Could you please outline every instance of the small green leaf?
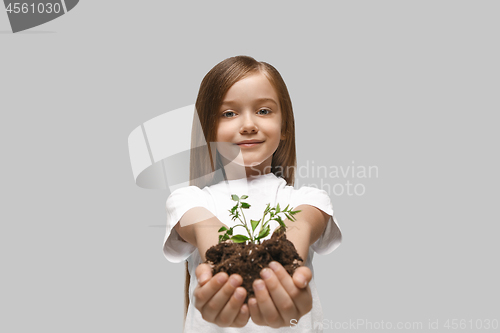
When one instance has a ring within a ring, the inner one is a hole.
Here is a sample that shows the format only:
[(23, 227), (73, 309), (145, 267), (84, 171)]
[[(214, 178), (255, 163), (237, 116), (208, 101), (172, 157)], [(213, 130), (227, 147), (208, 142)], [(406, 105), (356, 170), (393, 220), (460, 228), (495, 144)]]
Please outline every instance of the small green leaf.
[(264, 213), (265, 214), (269, 213), (270, 207), (270, 203), (268, 203)]
[(243, 202), (241, 202), (241, 208), (246, 209), (250, 208), (251, 205), (247, 203)]
[(276, 213), (279, 213), (280, 211), (280, 207), (279, 202), (276, 207)]
[(286, 228), (286, 226), (284, 222), (283, 221), (280, 216), (277, 216), (277, 218), (275, 220), (279, 223), (281, 227)]
[(219, 235), (219, 243), (223, 242), (222, 241), (223, 235)]
[(233, 201), (239, 201), (239, 197), (237, 195), (233, 194), (232, 193), (231, 197)]
[(269, 224), (267, 227), (262, 229), (259, 234), (257, 238), (258, 239), (264, 238), (265, 237), (269, 234), (270, 230)]
[(228, 230), (225, 226), (222, 226), (218, 231), (218, 232), (222, 232)]
[(237, 210), (238, 206), (239, 205), (234, 206), (230, 211), (232, 213), (233, 213)]
[(227, 232), (228, 235), (233, 235), (233, 228), (234, 227), (230, 228)]
[(256, 231), (255, 230), (258, 225), (260, 221), (261, 220), (251, 220), (252, 231)]
[(223, 242), (224, 241), (229, 239), (229, 235), (228, 234), (224, 234), (222, 238)]
[(242, 194), (241, 199), (246, 199), (249, 197), (247, 195), (243, 195)]
[(231, 240), (236, 243), (242, 243), (250, 239), (246, 236), (242, 235), (236, 235), (231, 237)]
[(292, 211), (289, 213), (294, 214), (301, 212), (301, 210), (296, 210), (298, 211)]

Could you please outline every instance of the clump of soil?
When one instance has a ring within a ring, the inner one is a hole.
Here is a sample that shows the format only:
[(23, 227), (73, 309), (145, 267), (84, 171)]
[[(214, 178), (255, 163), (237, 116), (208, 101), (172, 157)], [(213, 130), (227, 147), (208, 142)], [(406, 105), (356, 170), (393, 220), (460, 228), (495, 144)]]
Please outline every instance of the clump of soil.
[(290, 275), (299, 267), (299, 261), (304, 261), (297, 252), (293, 244), (287, 239), (284, 231), (277, 229), (270, 239), (264, 241), (260, 244), (249, 244), (241, 243), (223, 242), (209, 248), (206, 252), (206, 263), (211, 264), (213, 276), (219, 272), (225, 272), (229, 275), (234, 274), (239, 274), (243, 279), (242, 285), (247, 291), (247, 296), (245, 303), (249, 300), (247, 299), (254, 296), (253, 281), (260, 278), (260, 271), (267, 266), (272, 261), (277, 261), (283, 266)]

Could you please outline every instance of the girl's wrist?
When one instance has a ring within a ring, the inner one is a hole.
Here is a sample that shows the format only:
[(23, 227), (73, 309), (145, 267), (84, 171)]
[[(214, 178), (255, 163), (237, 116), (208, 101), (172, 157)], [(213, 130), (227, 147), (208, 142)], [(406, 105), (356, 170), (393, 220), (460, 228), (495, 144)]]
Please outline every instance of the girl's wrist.
[(286, 233), (287, 239), (293, 243), (298, 253), (304, 261), (303, 264), (307, 259), (310, 243), (311, 234), (310, 227), (306, 222), (302, 222), (297, 224), (293, 224), (297, 222), (292, 222), (288, 227)]
[(214, 217), (208, 220), (196, 223), (194, 227), (194, 232), (195, 236), (196, 246), (199, 252), (203, 262), (205, 261), (205, 252), (212, 246), (218, 244), (218, 238), (219, 234), (218, 230), (223, 226), (225, 226), (221, 221), (214, 216)]

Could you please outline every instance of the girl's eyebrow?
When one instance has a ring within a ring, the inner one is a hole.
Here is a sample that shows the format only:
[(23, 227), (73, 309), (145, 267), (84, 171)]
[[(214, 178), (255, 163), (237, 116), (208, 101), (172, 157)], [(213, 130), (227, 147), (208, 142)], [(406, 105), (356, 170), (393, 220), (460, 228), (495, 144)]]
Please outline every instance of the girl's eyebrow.
[(279, 104), (272, 98), (260, 98), (258, 99), (257, 100), (257, 101), (262, 102), (271, 102), (277, 105)]
[[(273, 98), (267, 97), (261, 97), (263, 98), (258, 98), (254, 100), (257, 102), (270, 102), (276, 104), (274, 105), (278, 105), (278, 104)], [(231, 105), (238, 104), (238, 102), (233, 100), (224, 100), (222, 104), (223, 105)]]

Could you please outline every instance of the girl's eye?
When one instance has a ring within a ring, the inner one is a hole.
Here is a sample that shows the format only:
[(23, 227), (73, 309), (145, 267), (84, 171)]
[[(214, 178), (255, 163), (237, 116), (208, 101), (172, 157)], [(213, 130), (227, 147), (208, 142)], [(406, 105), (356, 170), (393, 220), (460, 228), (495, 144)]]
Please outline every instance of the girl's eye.
[[(267, 109), (261, 109), (258, 111), (261, 115), (262, 114), (266, 115), (270, 113), (271, 111)], [(266, 113), (261, 113), (261, 111), (263, 111)]]
[(222, 115), (222, 117), (224, 117), (229, 118), (233, 116), (231, 115), (235, 113), (232, 111), (226, 111), (228, 112), (224, 112)]

